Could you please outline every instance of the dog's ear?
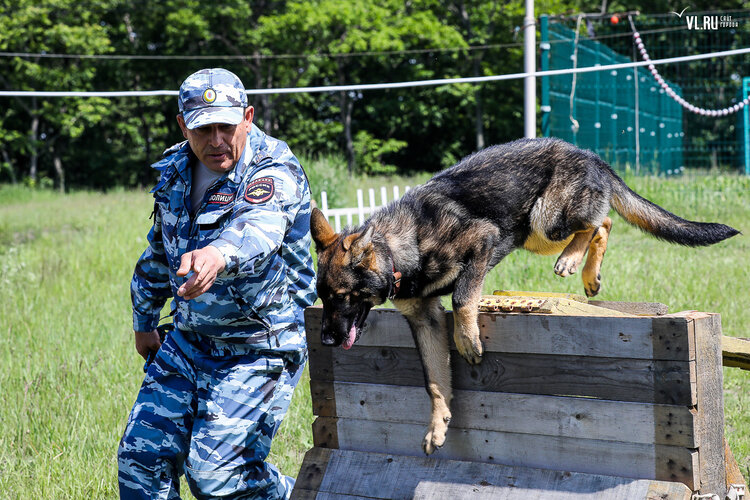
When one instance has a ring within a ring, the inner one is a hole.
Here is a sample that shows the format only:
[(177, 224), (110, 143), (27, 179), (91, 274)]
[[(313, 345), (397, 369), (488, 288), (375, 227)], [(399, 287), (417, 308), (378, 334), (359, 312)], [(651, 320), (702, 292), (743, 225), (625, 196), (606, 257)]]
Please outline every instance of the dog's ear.
[(362, 265), (368, 267), (371, 265), (371, 261), (374, 254), (374, 249), (372, 241), (374, 230), (373, 226), (369, 226), (364, 232), (352, 234), (344, 239), (344, 249), (350, 251), (352, 262), (356, 265)]
[(312, 236), (316, 244), (317, 249), (321, 250), (326, 248), (336, 241), (338, 234), (334, 231), (321, 211), (317, 208), (313, 208), (310, 223)]

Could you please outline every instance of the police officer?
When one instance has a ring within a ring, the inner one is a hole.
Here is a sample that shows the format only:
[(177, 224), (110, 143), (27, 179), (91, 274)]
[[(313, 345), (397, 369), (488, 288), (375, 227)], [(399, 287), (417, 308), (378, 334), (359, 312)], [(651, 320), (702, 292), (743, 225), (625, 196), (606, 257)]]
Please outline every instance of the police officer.
[[(163, 159), (152, 166), (162, 173), (154, 190), (154, 223), (148, 235), (148, 246), (136, 264), (131, 286), (136, 350), (145, 358), (155, 353), (129, 417), (118, 452), (120, 498), (179, 498), (179, 477), (183, 471), (196, 498), (289, 498), (294, 481), (265, 461), (274, 436), (286, 412), (307, 357), (302, 310), (315, 300), (314, 272), (309, 249), (310, 190), (304, 171), (286, 144), (265, 134), (252, 123), (254, 110), (238, 77), (225, 69), (204, 69), (188, 77), (179, 89), (177, 121), (187, 141), (168, 149)], [(174, 328), (162, 343), (156, 330), (161, 309), (170, 297)]]

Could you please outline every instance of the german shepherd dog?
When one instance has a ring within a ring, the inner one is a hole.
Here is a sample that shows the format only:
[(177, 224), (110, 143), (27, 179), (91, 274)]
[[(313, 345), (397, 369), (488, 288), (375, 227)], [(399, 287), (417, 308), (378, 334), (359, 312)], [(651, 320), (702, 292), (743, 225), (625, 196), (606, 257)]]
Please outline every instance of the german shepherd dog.
[(595, 296), (601, 287), (600, 270), (612, 224), (607, 214), (613, 207), (626, 221), (666, 241), (691, 246), (711, 245), (737, 234), (737, 230), (721, 224), (686, 221), (634, 193), (599, 156), (560, 140), (547, 138), (519, 140), (476, 152), (372, 215), (360, 228), (347, 228), (337, 235), (319, 209), (312, 210), (311, 230), (318, 254), (318, 293), (323, 303), (322, 344), (350, 349), (359, 337), (370, 309), (390, 299), (408, 320), (424, 367), (427, 391), (431, 400), (431, 420), (422, 446), (426, 455), (443, 445), (451, 415), (449, 407), (452, 396), (448, 332), (439, 296), (452, 293), (455, 344), (460, 355), (473, 365), (481, 361), (483, 348), (479, 337), (478, 306), (485, 275), (514, 249), (521, 248), (543, 255), (560, 253), (553, 272), (564, 277), (577, 272), (588, 250), (588, 256), (581, 273), (586, 295)]

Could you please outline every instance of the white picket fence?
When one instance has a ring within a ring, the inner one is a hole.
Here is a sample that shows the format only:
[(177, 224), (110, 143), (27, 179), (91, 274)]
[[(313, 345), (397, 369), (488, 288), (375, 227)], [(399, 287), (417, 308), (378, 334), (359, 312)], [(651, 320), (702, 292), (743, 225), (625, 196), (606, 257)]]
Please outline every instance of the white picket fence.
[[(355, 215), (357, 218), (357, 225), (361, 225), (374, 211), (388, 204), (388, 189), (384, 186), (380, 186), (380, 204), (376, 205), (375, 189), (371, 188), (368, 191), (369, 203), (365, 206), (363, 189), (357, 189), (357, 207), (349, 208), (329, 208), (328, 203), (327, 191), (321, 191), (321, 210), (329, 222), (333, 221), (333, 225), (337, 233), (341, 231), (342, 225), (342, 218), (345, 218), (345, 225), (354, 226)], [(392, 193), (393, 197), (390, 201), (398, 200), (401, 196), (399, 186), (393, 186)], [(405, 186), (403, 189), (404, 194), (410, 190), (410, 186)]]

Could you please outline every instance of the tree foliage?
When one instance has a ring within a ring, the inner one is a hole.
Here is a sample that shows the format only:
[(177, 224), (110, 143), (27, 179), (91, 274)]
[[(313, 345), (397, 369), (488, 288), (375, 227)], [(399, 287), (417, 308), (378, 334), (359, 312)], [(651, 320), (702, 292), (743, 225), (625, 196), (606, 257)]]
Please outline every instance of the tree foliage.
[[(225, 67), (239, 75), (248, 89), (371, 83), (488, 75), (522, 70), (521, 29), (525, 7), (521, 0), (377, 0), (224, 0), (208, 3), (197, 0), (82, 0), (0, 0), (0, 88), (7, 90), (138, 90), (177, 89), (185, 76), (204, 67)], [(296, 151), (310, 156), (342, 152), (351, 171), (436, 170), (447, 166), (482, 146), (517, 138), (522, 130), (522, 83), (518, 81), (479, 84), (331, 93), (268, 94), (251, 96), (258, 124), (271, 134), (286, 140)], [(177, 109), (174, 97), (88, 98), (0, 97), (0, 180), (100, 188), (149, 184), (154, 174), (146, 167), (168, 146), (183, 139), (174, 119)], [(599, 10), (600, 3), (565, 0), (537, 1), (537, 12), (557, 13)]]

